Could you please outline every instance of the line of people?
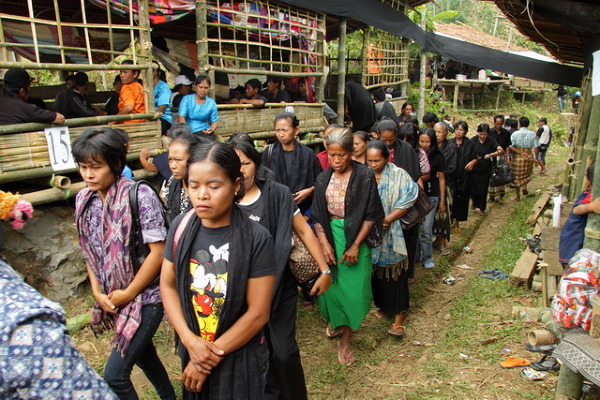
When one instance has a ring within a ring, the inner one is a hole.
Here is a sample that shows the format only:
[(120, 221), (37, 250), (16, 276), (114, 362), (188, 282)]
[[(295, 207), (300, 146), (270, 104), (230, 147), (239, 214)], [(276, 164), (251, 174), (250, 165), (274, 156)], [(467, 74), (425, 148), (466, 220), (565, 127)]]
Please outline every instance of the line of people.
[[(463, 120), (454, 125), (456, 137), (447, 140), (447, 125), (440, 121), (421, 131), (412, 123), (398, 124), (390, 119), (380, 120), (372, 130), (373, 140), (364, 132), (333, 125), (325, 129), (326, 160), (297, 140), (300, 122), (293, 113), (285, 112), (275, 117), (274, 128), (277, 140), (259, 155), (247, 134), (234, 135), (228, 144), (219, 143), (206, 135), (180, 134), (170, 145), (168, 159), (172, 177), (165, 187), (166, 221), (161, 217), (162, 203), (152, 191), (145, 189), (139, 193), (138, 208), (144, 242), (149, 243), (150, 253), (137, 272), (126, 255), (131, 233), (129, 193), (133, 183), (121, 176), (126, 154), (124, 135), (109, 128), (90, 130), (75, 139), (73, 152), (87, 186), (77, 197), (76, 221), (96, 303), (92, 324), (98, 332), (114, 325), (116, 332), (104, 378), (122, 399), (135, 393), (129, 377), (133, 364), (141, 365), (163, 399), (172, 395), (151, 340), (163, 313), (158, 285), (154, 280), (160, 269), (162, 304), (178, 336), (186, 392), (232, 399), (264, 390), (266, 398), (306, 398), (304, 374), (295, 337), (297, 285), (287, 266), (294, 233), (303, 241), (321, 271), (309, 295), (317, 295), (321, 311), (328, 323), (325, 336), (338, 339), (338, 362), (349, 366), (356, 360), (351, 339), (374, 302), (379, 317), (392, 319), (389, 335), (403, 336), (409, 304), (409, 284), (413, 279), (417, 259), (427, 268), (434, 268), (433, 237), (439, 237), (443, 247), (450, 238), (451, 222), (467, 220), (469, 200), (484, 213), (493, 158), (505, 153), (486, 124), (479, 124), (477, 137), (467, 139), (468, 126)], [(523, 188), (532, 170), (522, 176), (517, 173), (533, 155), (536, 134), (525, 129), (529, 120), (521, 117), (522, 130), (513, 133), (509, 148), (514, 154), (510, 160)], [(421, 223), (409, 228), (400, 222), (423, 190), (434, 206)], [(242, 358), (251, 364), (237, 362)]]

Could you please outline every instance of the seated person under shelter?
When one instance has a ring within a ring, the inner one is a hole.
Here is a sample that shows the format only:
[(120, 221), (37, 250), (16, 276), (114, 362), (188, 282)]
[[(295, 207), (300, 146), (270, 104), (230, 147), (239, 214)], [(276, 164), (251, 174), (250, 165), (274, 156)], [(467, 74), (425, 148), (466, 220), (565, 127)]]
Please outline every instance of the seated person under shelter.
[(251, 104), (257, 107), (262, 107), (267, 101), (266, 97), (260, 94), (260, 91), (262, 86), (261, 82), (257, 79), (254, 78), (247, 81), (245, 85), (245, 97), (238, 99), (233, 98), (230, 102), (230, 104)]
[(12, 68), (7, 71), (4, 76), (4, 84), (2, 100), (2, 107), (0, 107), (0, 125), (16, 124), (33, 122), (46, 123), (64, 123), (65, 117), (61, 114), (53, 111), (42, 109), (32, 104), (26, 102), (28, 98), (31, 84), (31, 77), (23, 68)]
[(291, 98), (287, 91), (282, 89), (283, 78), (276, 76), (269, 76), (266, 81), (267, 85), (267, 89), (261, 93), (266, 97), (268, 103), (280, 103), (282, 102), (287, 103), (291, 102)]
[(64, 109), (66, 118), (76, 118), (94, 116), (99, 114), (98, 110), (93, 108), (91, 102), (86, 95), (89, 84), (89, 80), (88, 75), (84, 72), (78, 72), (74, 77), (74, 82), (71, 88), (65, 92), (65, 100)]

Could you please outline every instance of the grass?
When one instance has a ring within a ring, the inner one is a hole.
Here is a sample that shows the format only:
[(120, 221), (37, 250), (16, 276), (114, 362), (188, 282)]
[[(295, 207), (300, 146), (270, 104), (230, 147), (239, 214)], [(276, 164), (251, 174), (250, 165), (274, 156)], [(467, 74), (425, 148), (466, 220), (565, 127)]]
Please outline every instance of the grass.
[[(460, 349), (471, 358), (483, 360), (490, 365), (494, 365), (503, 358), (502, 349), (523, 341), (523, 333), (531, 323), (520, 321), (505, 320), (504, 316), (508, 314), (513, 299), (532, 299), (540, 296), (527, 290), (512, 284), (507, 280), (501, 281), (474, 278), (468, 284), (463, 296), (456, 299), (450, 310), (451, 322), (438, 348), (443, 359), (456, 360), (456, 350)], [(530, 227), (524, 223), (536, 199), (535, 197), (530, 197), (516, 204), (510, 216), (511, 223), (505, 224), (496, 238), (492, 247), (482, 260), (484, 268), (499, 269), (509, 274), (525, 246), (519, 238), (524, 236), (530, 231)], [(535, 387), (535, 393), (523, 394), (523, 398), (552, 398), (550, 393), (540, 394), (539, 389)], [(427, 367), (435, 371), (440, 369), (439, 362), (431, 361)], [(481, 345), (486, 341), (492, 341), (487, 345)], [(468, 393), (463, 393), (464, 396), (469, 397)]]

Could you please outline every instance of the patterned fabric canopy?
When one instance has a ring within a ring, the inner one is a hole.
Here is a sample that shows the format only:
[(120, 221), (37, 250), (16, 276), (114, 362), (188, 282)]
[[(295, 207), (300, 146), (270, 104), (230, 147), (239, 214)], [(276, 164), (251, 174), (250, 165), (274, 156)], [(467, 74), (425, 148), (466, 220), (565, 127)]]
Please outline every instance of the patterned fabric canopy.
[[(149, 0), (149, 6), (150, 20), (152, 25), (156, 25), (177, 20), (194, 11), (196, 6), (194, 0)], [(111, 0), (110, 4), (112, 11), (115, 15), (128, 16), (129, 12), (129, 6), (130, 0)], [(107, 5), (105, 0), (89, 0), (90, 2), (99, 7), (106, 9)], [(138, 9), (138, 0), (133, 0), (132, 4), (136, 20)]]

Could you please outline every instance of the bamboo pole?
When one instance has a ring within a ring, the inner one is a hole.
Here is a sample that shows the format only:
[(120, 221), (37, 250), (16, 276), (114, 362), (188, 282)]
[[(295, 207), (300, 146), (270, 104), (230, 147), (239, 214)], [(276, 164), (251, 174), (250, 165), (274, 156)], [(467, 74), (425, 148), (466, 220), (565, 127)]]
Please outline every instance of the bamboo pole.
[[(148, 0), (139, 0), (138, 4), (139, 22), (142, 29), (139, 31), (140, 53), (142, 61), (151, 65), (151, 53), (152, 44), (150, 36), (150, 22), (149, 15)], [(146, 106), (146, 113), (155, 110), (154, 104), (153, 83), (154, 80), (153, 75), (153, 68), (145, 68), (144, 91), (144, 98)]]
[(70, 71), (76, 69), (81, 71), (108, 70), (114, 71), (115, 70), (120, 70), (143, 69), (153, 67), (149, 64), (128, 65), (112, 64), (96, 64), (92, 65), (86, 64), (69, 64), (47, 63), (34, 63), (24, 62), (4, 61), (0, 61), (0, 67), (5, 69), (10, 68), (40, 69), (59, 70), (66, 70)]
[(346, 44), (347, 22), (347, 18), (343, 17), (340, 19), (339, 34), (338, 61), (338, 73), (337, 96), (337, 120), (340, 125), (344, 125), (345, 107), (345, 90), (346, 68)]
[[(600, 249), (600, 215), (593, 212), (588, 214), (588, 217), (585, 230), (584, 247), (585, 248), (593, 249), (597, 251)], [(600, 161), (600, 146), (598, 146), (598, 138), (600, 135), (600, 124), (593, 126), (590, 125), (588, 132), (596, 131), (596, 145), (597, 149), (595, 158), (596, 162), (594, 169), (594, 181), (592, 184), (592, 201), (600, 197)], [(593, 110), (597, 112), (600, 110)], [(594, 120), (598, 123), (597, 119)], [(596, 96), (597, 99), (600, 96)]]
[[(54, 172), (51, 167), (41, 167), (39, 168), (32, 168), (25, 170), (12, 171), (0, 173), (0, 184), (8, 183), (16, 181), (27, 180), (50, 176), (54, 174)], [(127, 155), (127, 161), (134, 161), (139, 160), (139, 156), (140, 152), (132, 152)], [(150, 157), (163, 153), (163, 149), (155, 149), (150, 151)], [(77, 173), (77, 168), (61, 171), (59, 172), (62, 174)]]
[(370, 80), (371, 76), (368, 69), (369, 63), (370, 60), (368, 56), (369, 52), (368, 50), (370, 45), (370, 27), (368, 26), (363, 29), (362, 54), (366, 55), (360, 59), (362, 64), (361, 69), (363, 76), (363, 85), (366, 86), (374, 83)]
[(87, 24), (87, 17), (85, 5), (85, 0), (81, 0), (80, 5), (81, 3), (81, 7), (82, 21), (86, 27), (82, 28), (84, 29), (84, 35), (86, 46), (87, 53), (89, 64), (94, 64), (92, 56), (91, 47), (90, 37), (89, 32), (89, 28)]
[[(86, 182), (79, 182), (70, 185), (64, 188), (55, 187), (48, 189), (42, 190), (21, 195), (21, 199), (30, 202), (33, 206), (58, 201), (66, 200), (69, 198), (73, 197), (80, 191), (86, 187)], [(152, 173), (143, 169), (133, 171), (134, 179), (137, 180), (145, 179), (156, 175), (156, 173)]]
[[(89, 125), (107, 124), (110, 122), (114, 122), (135, 119), (150, 119), (154, 120), (161, 117), (163, 113), (145, 113), (143, 114), (111, 115), (103, 116), (96, 116), (80, 118), (74, 118), (65, 120), (60, 126), (67, 126), (71, 127)], [(22, 124), (17, 124), (0, 126), (0, 135), (4, 134), (13, 133), (37, 131), (43, 130), (48, 127), (57, 126), (52, 124), (36, 123), (26, 123)]]
[[(112, 20), (111, 4), (112, 0), (106, 0), (107, 22), (108, 25), (109, 43), (111, 55), (114, 51), (114, 36)], [(114, 57), (111, 57), (111, 62), (114, 62)], [(103, 76), (103, 81), (105, 78), (103, 74)]]
[(64, 42), (62, 28), (61, 20), (60, 16), (58, 0), (54, 0), (55, 19), (56, 19), (58, 37), (59, 45), (60, 49), (61, 63), (64, 64), (66, 63), (64, 46)]
[[(420, 121), (422, 120), (425, 110), (425, 88), (426, 54), (424, 49), (421, 45), (420, 56), (420, 71), (419, 94), (419, 101), (417, 115), (417, 120)], [(426, 30), (426, 11), (424, 7), (421, 13), (421, 21), (420, 23), (421, 29)]]
[[(4, 33), (4, 29), (3, 25), (2, 18), (0, 18), (0, 43), (4, 43), (6, 42)], [(2, 46), (2, 61), (7, 62), (9, 57), (8, 51), (6, 47), (7, 46)]]
[(585, 161), (583, 157), (583, 152), (586, 142), (588, 134), (588, 126), (590, 121), (594, 99), (590, 94), (591, 90), (591, 84), (590, 73), (589, 70), (583, 80), (582, 89), (584, 96), (582, 100), (582, 105), (580, 109), (580, 117), (576, 132), (576, 138), (574, 146), (574, 161), (583, 161), (575, 165), (573, 170), (574, 178), (571, 180), (569, 198), (575, 198), (579, 193), (581, 189), (581, 182), (583, 178), (583, 172), (586, 168)]
[[(326, 54), (326, 47), (325, 42), (324, 33), (322, 29), (317, 29), (317, 46), (318, 60), (317, 70), (324, 71), (325, 66)], [(324, 92), (324, 88), (326, 77), (323, 73), (315, 78), (315, 86), (316, 90), (314, 100), (319, 103), (323, 102)], [(318, 23), (320, 24), (325, 22), (323, 21)]]
[(37, 62), (40, 62), (39, 49), (38, 47), (37, 32), (34, 20), (34, 13), (32, 0), (27, 0), (29, 14), (29, 18), (31, 18), (30, 26), (31, 26), (32, 37), (34, 49), (35, 56)]
[[(225, 68), (214, 66), (214, 71), (231, 74), (251, 74), (266, 75), (267, 71), (259, 69), (253, 69), (231, 68)], [(315, 77), (324, 76), (324, 72), (294, 72), (272, 71), (268, 71), (268, 75), (274, 76), (305, 77)], [(291, 64), (284, 62), (272, 62), (275, 64), (279, 64), (288, 66)], [(235, 57), (231, 57), (231, 59), (240, 60), (240, 58)]]

